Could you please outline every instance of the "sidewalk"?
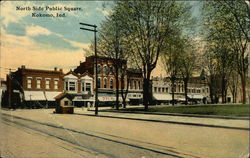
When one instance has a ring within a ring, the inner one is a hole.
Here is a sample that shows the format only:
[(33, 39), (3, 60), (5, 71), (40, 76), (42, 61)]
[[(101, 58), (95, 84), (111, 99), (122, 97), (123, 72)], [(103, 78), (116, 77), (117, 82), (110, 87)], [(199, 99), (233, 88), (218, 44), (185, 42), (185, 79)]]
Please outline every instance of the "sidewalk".
[[(203, 115), (202, 114), (199, 118), (196, 114), (196, 116), (174, 114), (166, 115), (162, 114), (144, 113), (140, 113), (116, 112), (112, 112), (108, 110), (111, 108), (99, 108), (98, 118), (99, 117), (107, 117), (111, 118), (128, 119), (134, 120), (147, 121), (163, 123), (168, 123), (185, 125), (202, 126), (206, 127), (223, 128), (235, 129), (244, 130), (250, 130), (249, 126), (250, 124), (250, 120), (245, 118), (241, 119), (237, 118), (238, 119), (227, 117), (226, 119), (222, 117), (223, 118), (215, 117), (207, 117)], [(93, 116), (95, 116), (94, 108), (90, 108), (90, 110), (87, 110), (87, 108), (75, 108), (74, 111), (75, 114)]]

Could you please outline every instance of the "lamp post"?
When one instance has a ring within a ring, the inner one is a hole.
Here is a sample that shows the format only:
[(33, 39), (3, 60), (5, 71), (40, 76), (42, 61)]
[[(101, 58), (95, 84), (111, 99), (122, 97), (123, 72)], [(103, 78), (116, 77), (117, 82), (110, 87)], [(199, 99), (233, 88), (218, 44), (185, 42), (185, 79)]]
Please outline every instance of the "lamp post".
[(98, 80), (97, 65), (97, 48), (96, 35), (97, 29), (96, 31), (97, 26), (95, 25), (84, 23), (80, 23), (80, 25), (83, 25), (88, 27), (92, 27), (93, 29), (84, 28), (80, 27), (80, 29), (88, 31), (94, 32), (94, 43), (95, 59), (95, 87), (96, 85), (95, 92), (95, 115), (98, 115)]

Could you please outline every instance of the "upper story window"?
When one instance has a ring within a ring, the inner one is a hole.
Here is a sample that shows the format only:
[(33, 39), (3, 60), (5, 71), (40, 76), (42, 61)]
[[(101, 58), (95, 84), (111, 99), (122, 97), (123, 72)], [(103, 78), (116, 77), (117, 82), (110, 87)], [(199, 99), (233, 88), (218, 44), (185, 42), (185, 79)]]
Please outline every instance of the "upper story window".
[(111, 75), (115, 74), (113, 73), (114, 69), (113, 66), (110, 66), (109, 70), (109, 74)]
[(159, 86), (158, 91), (159, 92), (161, 92), (161, 88)]
[(134, 81), (134, 88), (135, 90), (137, 86), (137, 82), (135, 81)]
[(162, 92), (164, 93), (165, 92), (165, 88), (163, 86), (162, 88)]
[(101, 65), (99, 63), (97, 66), (97, 73), (100, 74), (101, 72)]
[(32, 88), (32, 79), (33, 78), (29, 77), (27, 79), (27, 88)]
[(69, 82), (69, 91), (76, 91), (76, 82)]
[(75, 91), (77, 91), (77, 79), (78, 79), (75, 75), (71, 74), (66, 75), (68, 76), (64, 76), (64, 87), (65, 91), (77, 92)]
[(36, 86), (39, 90), (41, 87), (41, 81), (42, 79), (41, 78), (37, 78), (36, 82), (37, 80), (37, 86)]
[(50, 79), (45, 79), (45, 87), (46, 89), (50, 89)]
[(54, 89), (58, 89), (58, 83), (59, 81), (58, 80), (54, 80)]
[(106, 75), (108, 74), (108, 66), (105, 65), (103, 68), (104, 72), (103, 70), (105, 76)]
[(157, 87), (154, 87), (154, 92), (157, 92)]
[(166, 92), (168, 93), (168, 88), (166, 88)]
[(92, 88), (91, 84), (92, 83), (86, 83), (86, 91), (91, 92), (91, 86)]
[(68, 91), (76, 91), (76, 81), (65, 81), (65, 90)]
[(113, 79), (111, 77), (110, 82), (110, 89), (113, 89)]
[(90, 92), (92, 91), (92, 87), (93, 79), (91, 77), (87, 76), (84, 77), (83, 76), (81, 81), (82, 87), (82, 92), (87, 92), (85, 91)]

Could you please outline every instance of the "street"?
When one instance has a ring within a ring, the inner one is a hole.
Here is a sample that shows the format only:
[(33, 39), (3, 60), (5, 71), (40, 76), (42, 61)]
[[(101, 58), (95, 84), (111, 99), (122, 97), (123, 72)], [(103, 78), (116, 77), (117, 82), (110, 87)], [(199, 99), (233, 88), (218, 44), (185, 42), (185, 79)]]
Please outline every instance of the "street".
[(72, 115), (68, 114), (53, 114), (53, 109), (41, 109), (37, 110), (23, 110), (9, 111), (1, 110), (1, 156), (5, 158), (14, 157), (66, 157), (89, 157), (136, 158), (185, 157), (196, 158), (200, 157), (209, 158), (215, 158), (213, 157), (224, 158), (247, 157), (249, 150), (249, 130), (244, 130), (183, 125), (177, 124), (124, 119), (89, 116), (78, 113)]

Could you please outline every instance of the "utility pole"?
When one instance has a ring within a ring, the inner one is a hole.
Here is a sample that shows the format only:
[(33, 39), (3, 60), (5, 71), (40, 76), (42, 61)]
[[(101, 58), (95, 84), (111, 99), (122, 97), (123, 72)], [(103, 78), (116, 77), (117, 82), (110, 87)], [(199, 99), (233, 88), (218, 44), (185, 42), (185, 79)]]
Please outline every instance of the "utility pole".
[(95, 59), (95, 87), (96, 85), (95, 92), (95, 115), (98, 115), (98, 80), (97, 65), (98, 60), (97, 57), (97, 48), (96, 35), (97, 29), (96, 31), (97, 26), (95, 25), (84, 23), (80, 23), (80, 25), (89, 26), (87, 27), (92, 27), (93, 29), (84, 28), (80, 27), (80, 29), (88, 31), (94, 32), (94, 43)]

